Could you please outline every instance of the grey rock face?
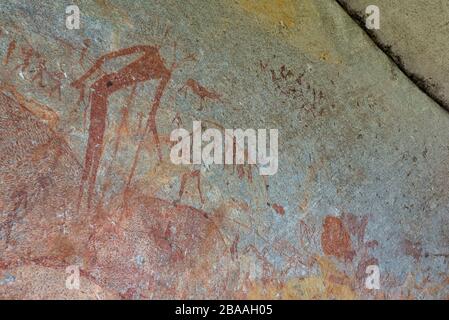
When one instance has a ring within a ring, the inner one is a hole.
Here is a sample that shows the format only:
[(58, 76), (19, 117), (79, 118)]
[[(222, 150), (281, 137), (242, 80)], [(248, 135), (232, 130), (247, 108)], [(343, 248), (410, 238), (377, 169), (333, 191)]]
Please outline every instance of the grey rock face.
[[(449, 115), (392, 62), (336, 1), (319, 1), (81, 1), (79, 5), (81, 22), (79, 31), (65, 28), (65, 3), (52, 1), (14, 1), (0, 3), (1, 106), (0, 131), (1, 150), (0, 213), (0, 272), (14, 275), (16, 281), (0, 286), (0, 297), (115, 298), (137, 299), (166, 298), (342, 298), (448, 298)], [(170, 132), (179, 127), (192, 131), (193, 121), (199, 121), (206, 128), (277, 129), (279, 133), (279, 168), (274, 176), (260, 176), (256, 165), (174, 165), (170, 159)], [(424, 31), (410, 25), (410, 38), (388, 14), (387, 1), (378, 1), (382, 10), (382, 28), (375, 33), (401, 58), (406, 69), (436, 83), (434, 94), (446, 100), (444, 64), (433, 60), (444, 37), (436, 34), (428, 56), (425, 52)], [(82, 291), (66, 289), (66, 266), (79, 266)], [(366, 284), (368, 266), (378, 266), (380, 289), (372, 290)], [(411, 7), (400, 1), (390, 6), (410, 13)], [(350, 7), (359, 12), (365, 4), (353, 0)], [(439, 7), (434, 6), (426, 13), (432, 17)]]

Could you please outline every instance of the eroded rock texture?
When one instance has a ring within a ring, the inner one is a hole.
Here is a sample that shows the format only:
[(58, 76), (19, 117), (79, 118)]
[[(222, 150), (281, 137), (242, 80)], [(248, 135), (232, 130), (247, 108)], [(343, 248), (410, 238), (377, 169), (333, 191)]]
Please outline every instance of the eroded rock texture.
[[(79, 31), (65, 28), (65, 2), (7, 0), (0, 3), (0, 257), (0, 298), (112, 299), (201, 298), (337, 299), (448, 298), (449, 211), (449, 114), (425, 94), (382, 52), (336, 1), (258, 1), (78, 1), (82, 20)], [(193, 121), (201, 121), (204, 128), (275, 128), (279, 130), (279, 170), (274, 176), (260, 176), (256, 165), (175, 165), (169, 159), (171, 131), (179, 127), (191, 130)], [(367, 267), (374, 265), (380, 268), (380, 289), (371, 291), (365, 284)], [(66, 288), (67, 266), (80, 267), (80, 290)], [(386, 19), (381, 26), (386, 33), (395, 32)], [(443, 86), (444, 78), (432, 78)], [(404, 50), (413, 56), (413, 47)]]
[[(374, 2), (379, 8), (382, 23), (379, 30), (372, 31), (368, 30), (370, 36), (386, 54), (392, 58), (395, 62), (408, 76), (413, 82), (443, 107), (449, 110), (449, 85), (448, 76), (449, 70), (447, 63), (449, 58), (448, 43), (449, 37), (448, 33), (449, 23), (449, 2), (442, 0), (433, 0), (425, 2), (417, 0), (402, 0), (393, 2), (384, 0)], [(366, 7), (374, 3), (373, 1), (363, 0), (338, 0), (348, 13), (364, 27), (366, 14)]]

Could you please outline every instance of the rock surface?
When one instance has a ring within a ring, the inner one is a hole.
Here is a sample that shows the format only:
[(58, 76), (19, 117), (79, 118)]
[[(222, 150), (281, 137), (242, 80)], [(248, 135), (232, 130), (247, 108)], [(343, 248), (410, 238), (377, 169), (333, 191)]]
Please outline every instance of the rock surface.
[[(80, 1), (81, 29), (69, 31), (65, 25), (65, 3), (46, 0), (37, 2), (12, 0), (0, 2), (0, 91), (0, 298), (111, 299), (200, 298), (340, 299), (449, 298), (448, 250), (449, 244), (449, 114), (419, 88), (379, 48), (336, 1), (251, 0), (225, 1)], [(274, 176), (260, 176), (255, 165), (174, 165), (170, 160), (170, 133), (179, 126), (191, 131), (193, 121), (201, 121), (205, 128), (279, 129), (279, 170)], [(419, 52), (398, 41), (405, 65), (424, 77), (432, 77), (445, 100), (444, 63), (423, 61)], [(380, 290), (368, 290), (365, 285), (367, 267), (373, 265), (380, 268)], [(80, 290), (67, 288), (68, 266), (80, 268)], [(387, 41), (397, 42), (397, 28), (384, 16), (381, 31)], [(90, 75), (92, 65), (98, 69)]]
[[(370, 31), (371, 37), (398, 65), (418, 86), (436, 100), (440, 105), (449, 110), (449, 67), (447, 63), (449, 59), (449, 2), (442, 0), (421, 1), (417, 0), (401, 0), (392, 2), (387, 0), (380, 0), (375, 3), (380, 9), (381, 26), (379, 30)], [(364, 19), (366, 15), (365, 8), (374, 2), (366, 0), (339, 0), (348, 13), (363, 25)]]

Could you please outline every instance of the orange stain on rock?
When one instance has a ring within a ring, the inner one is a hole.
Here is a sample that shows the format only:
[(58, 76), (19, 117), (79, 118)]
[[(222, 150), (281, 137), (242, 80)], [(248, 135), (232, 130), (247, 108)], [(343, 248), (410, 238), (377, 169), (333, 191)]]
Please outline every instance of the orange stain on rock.
[(321, 237), (321, 244), (323, 251), (326, 255), (334, 256), (340, 259), (352, 261), (355, 253), (352, 249), (351, 239), (349, 233), (343, 223), (341, 219), (337, 217), (327, 216), (324, 221), (323, 227), (323, 231)]
[(275, 204), (272, 205), (272, 207), (276, 212), (277, 213), (282, 216), (285, 214), (285, 209), (280, 205), (275, 203)]

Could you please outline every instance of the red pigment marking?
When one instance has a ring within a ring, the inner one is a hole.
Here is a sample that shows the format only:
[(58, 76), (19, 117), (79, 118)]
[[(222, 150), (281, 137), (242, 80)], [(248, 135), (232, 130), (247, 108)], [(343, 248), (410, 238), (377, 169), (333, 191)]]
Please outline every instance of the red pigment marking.
[(364, 241), (366, 228), (368, 223), (368, 218), (369, 217), (365, 216), (360, 219), (356, 216), (350, 213), (344, 213), (342, 217), (344, 223), (347, 227), (350, 234), (356, 237), (359, 245), (362, 245)]
[[(178, 62), (174, 61), (171, 65), (170, 69), (166, 69), (162, 64), (161, 69), (162, 76), (155, 94), (153, 101), (152, 107), (149, 114), (146, 126), (144, 133), (144, 137), (150, 130), (151, 132), (157, 149), (158, 155), (160, 162), (162, 159), (162, 154), (160, 146), (160, 142), (156, 124), (156, 116), (164, 90), (170, 79), (173, 71), (179, 67), (183, 62), (196, 60), (194, 54), (190, 54), (185, 57)], [(139, 144), (135, 155), (133, 164), (128, 178), (127, 189), (130, 185), (136, 169), (139, 155), (144, 145), (144, 139), (141, 139)], [(174, 50), (176, 50), (176, 42), (174, 45)]]
[(280, 74), (283, 79), (287, 79), (287, 77), (293, 76), (293, 72), (291, 70), (287, 70), (286, 66), (284, 65), (282, 65), (280, 69)]
[[(245, 174), (246, 172), (246, 177), (251, 184), (253, 180), (252, 173), (252, 165), (248, 165), (238, 164), (240, 165), (235, 165), (239, 179), (241, 179), (245, 178)], [(247, 153), (246, 153), (246, 157), (248, 157)], [(235, 153), (234, 156), (235, 158)], [(247, 169), (244, 168), (246, 167)], [(246, 152), (246, 150), (244, 151)], [(234, 142), (235, 144), (235, 141)]]
[(139, 82), (144, 82), (153, 79), (161, 79), (157, 92), (153, 106), (159, 104), (161, 95), (170, 76), (170, 71), (165, 68), (162, 58), (160, 57), (158, 48), (150, 46), (136, 46), (109, 53), (99, 58), (91, 68), (79, 79), (72, 84), (72, 86), (79, 89), (83, 88), (83, 83), (108, 60), (123, 56), (139, 53), (143, 55), (133, 62), (114, 73), (104, 75), (91, 86), (92, 93), (90, 99), (90, 122), (88, 142), (85, 157), (83, 173), (80, 185), (80, 193), (78, 206), (80, 206), (82, 198), (84, 183), (88, 180), (88, 207), (90, 207), (91, 200), (94, 189), (97, 174), (103, 149), (103, 143), (108, 105), (108, 97), (113, 93), (119, 90), (135, 84)]
[(300, 220), (299, 223), (299, 231), (300, 235), (299, 237), (301, 244), (301, 246), (305, 246), (309, 243), (313, 243), (312, 242), (316, 233), (316, 229), (313, 225), (311, 226), (302, 220)]
[[(115, 160), (118, 150), (120, 143), (121, 133), (124, 132), (128, 132), (129, 130), (128, 122), (130, 109), (131, 106), (135, 97), (137, 86), (137, 84), (133, 86), (132, 90), (125, 107), (122, 110), (120, 123), (117, 129), (115, 142), (112, 161), (116, 161)], [(140, 128), (140, 123), (139, 126)]]
[[(116, 130), (115, 135), (115, 139), (113, 149), (113, 153), (111, 162), (110, 162), (106, 171), (108, 177), (114, 163), (115, 163), (118, 151), (120, 146), (122, 133), (129, 133), (129, 127), (128, 122), (130, 109), (134, 100), (137, 87), (136, 83), (132, 88), (129, 96), (127, 100), (125, 105), (121, 111), (121, 117), (120, 122)], [(141, 123), (143, 115), (139, 116), (139, 123), (137, 132), (140, 132), (141, 127)], [(104, 194), (106, 191), (106, 187), (107, 181), (103, 186), (103, 193), (102, 198), (104, 198)]]
[(356, 276), (357, 279), (363, 283), (363, 281), (366, 277), (367, 276), (366, 271), (367, 267), (371, 265), (377, 265), (379, 264), (378, 259), (377, 259), (373, 257), (368, 257), (370, 258), (363, 259), (360, 261), (357, 267)]
[(221, 95), (213, 91), (208, 90), (208, 89), (201, 85), (196, 80), (192, 79), (188, 79), (184, 87), (186, 87), (190, 88), (192, 92), (198, 96), (203, 100), (207, 98), (214, 100), (219, 100), (221, 97)]
[(6, 221), (2, 224), (0, 226), (1, 227), (6, 229), (5, 236), (5, 241), (8, 245), (11, 239), (11, 234), (13, 226), (13, 223), (17, 220), (18, 216), (18, 212), (21, 207), (26, 211), (28, 206), (28, 192), (24, 188), (16, 190), (12, 195), (11, 199), (14, 204), (14, 207), (11, 213), (7, 217)]
[(196, 177), (197, 181), (197, 187), (199, 194), (201, 203), (204, 203), (204, 201), (201, 190), (200, 174), (200, 170), (195, 170), (191, 172), (187, 172), (182, 175), (181, 180), (179, 194), (179, 201), (180, 201), (184, 192), (187, 181), (190, 178), (195, 179)]
[(44, 71), (45, 72), (47, 71), (46, 64), (46, 59), (42, 56), (39, 54), (37, 54), (38, 60), (37, 66), (36, 68), (37, 70), (35, 76), (33, 77), (31, 81), (34, 82), (35, 80), (39, 80), (38, 83), (38, 84), (40, 87), (44, 87), (43, 80)]
[(231, 247), (230, 246), (230, 251), (232, 259), (234, 260), (238, 259), (238, 248), (239, 238), (239, 234), (236, 235)]
[(275, 203), (275, 204), (272, 205), (272, 207), (279, 215), (283, 216), (285, 213), (285, 212), (284, 208), (280, 205)]
[(6, 65), (8, 64), (11, 57), (13, 53), (16, 48), (16, 41), (14, 40), (12, 40), (9, 44), (8, 46), (7, 53), (3, 61), (3, 64)]
[[(201, 99), (201, 103), (206, 99), (207, 98), (213, 100), (221, 101), (221, 94), (214, 92), (199, 84), (199, 82), (193, 79), (188, 79), (185, 84), (179, 91), (185, 90), (185, 94), (186, 93), (188, 88), (196, 95)], [(201, 111), (202, 107), (202, 104), (201, 104), (200, 109)]]
[(402, 249), (405, 254), (412, 257), (416, 260), (419, 261), (421, 256), (422, 256), (422, 246), (420, 242), (413, 242), (407, 239), (405, 239), (402, 244)]
[(80, 55), (79, 64), (80, 62), (81, 66), (84, 66), (84, 61), (91, 43), (91, 41), (90, 39), (86, 39), (84, 40), (83, 41), (84, 47), (82, 49)]
[(323, 227), (323, 231), (321, 237), (321, 245), (323, 250), (326, 255), (334, 256), (340, 259), (348, 260), (352, 261), (355, 254), (356, 253), (352, 250), (352, 246), (350, 236), (341, 219), (337, 217), (327, 216), (324, 221)]
[(21, 64), (17, 65), (14, 70), (14, 71), (20, 68), (21, 70), (21, 72), (27, 72), (25, 71), (29, 68), (31, 61), (31, 60), (34, 54), (34, 49), (31, 47), (27, 48), (23, 47), (21, 49), (22, 59), (23, 59)]
[(180, 115), (178, 111), (172, 121), (172, 123), (176, 123), (177, 127), (179, 128), (182, 123), (182, 120)]
[[(152, 104), (144, 134), (146, 135), (151, 130), (155, 143), (160, 161), (162, 157), (156, 123), (156, 115), (165, 89), (171, 77), (172, 72), (178, 65), (174, 61), (170, 69), (166, 67), (163, 60), (160, 55), (158, 47), (143, 45), (139, 45), (106, 54), (99, 58), (89, 70), (79, 79), (71, 84), (74, 88), (80, 89), (81, 95), (84, 93), (84, 82), (98, 70), (107, 61), (123, 56), (139, 53), (141, 56), (133, 62), (116, 72), (104, 75), (90, 87), (92, 92), (90, 99), (90, 122), (88, 142), (85, 156), (85, 160), (82, 178), (80, 184), (78, 207), (79, 209), (82, 199), (84, 184), (88, 180), (88, 208), (90, 208), (91, 201), (95, 185), (98, 170), (103, 150), (103, 141), (106, 124), (106, 120), (108, 105), (108, 97), (118, 90), (143, 82), (151, 80), (160, 80)], [(128, 180), (127, 187), (129, 187), (133, 177), (141, 150), (143, 146), (143, 139), (141, 139), (137, 149)]]
[(48, 76), (52, 79), (55, 84), (54, 86), (49, 89), (49, 97), (51, 97), (55, 91), (56, 91), (58, 95), (58, 99), (61, 100), (61, 93), (62, 81), (65, 77), (64, 71), (61, 68), (61, 71), (47, 72)]

